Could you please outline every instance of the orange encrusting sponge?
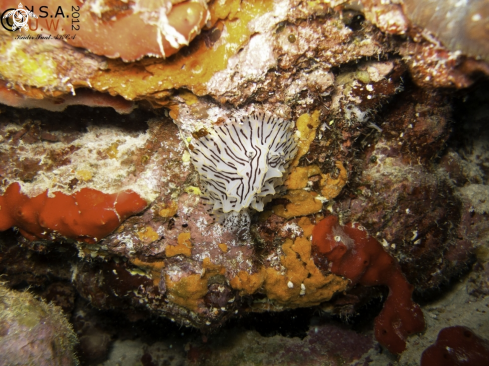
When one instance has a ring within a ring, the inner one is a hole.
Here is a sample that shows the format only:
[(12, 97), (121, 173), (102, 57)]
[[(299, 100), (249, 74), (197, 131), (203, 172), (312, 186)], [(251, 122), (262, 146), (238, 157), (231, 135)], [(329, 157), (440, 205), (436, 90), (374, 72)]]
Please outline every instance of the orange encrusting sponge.
[(14, 226), (18, 228), (21, 234), (29, 240), (44, 239), (50, 239), (50, 234), (57, 233), (65, 237), (89, 243), (94, 243), (106, 236), (116, 229), (122, 221), (128, 217), (141, 211), (147, 206), (147, 202), (136, 193), (132, 191), (127, 191), (111, 194), (103, 193), (94, 189), (84, 188), (72, 195), (67, 195), (60, 192), (55, 192), (49, 196), (47, 191), (34, 197), (29, 197), (21, 192), (20, 183), (12, 183), (6, 190), (3, 196), (0, 196), (0, 231), (6, 230)]
[(366, 286), (386, 285), (389, 289), (389, 294), (380, 313), (375, 320), (375, 335), (378, 341), (391, 352), (397, 354), (401, 353), (406, 349), (406, 336), (424, 331), (425, 325), (423, 314), (420, 307), (410, 299), (414, 288), (406, 280), (397, 261), (387, 253), (376, 239), (369, 236), (364, 228), (350, 224), (341, 227), (336, 216), (329, 216), (318, 223), (313, 230), (312, 248), (314, 260), (320, 266), (326, 261), (328, 269), (333, 273), (350, 279), (353, 285), (358, 284)]

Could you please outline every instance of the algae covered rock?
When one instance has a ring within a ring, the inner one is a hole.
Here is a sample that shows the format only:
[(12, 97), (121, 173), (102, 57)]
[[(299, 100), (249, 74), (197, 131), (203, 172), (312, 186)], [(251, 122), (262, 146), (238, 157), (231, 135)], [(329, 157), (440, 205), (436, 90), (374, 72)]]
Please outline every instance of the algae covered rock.
[(47, 304), (36, 299), (30, 294), (26, 292), (18, 292), (9, 290), (0, 283), (0, 366), (25, 365), (48, 366), (64, 365), (77, 365), (78, 361), (74, 353), (74, 347), (77, 342), (76, 336), (67, 320), (62, 313), (61, 308)]

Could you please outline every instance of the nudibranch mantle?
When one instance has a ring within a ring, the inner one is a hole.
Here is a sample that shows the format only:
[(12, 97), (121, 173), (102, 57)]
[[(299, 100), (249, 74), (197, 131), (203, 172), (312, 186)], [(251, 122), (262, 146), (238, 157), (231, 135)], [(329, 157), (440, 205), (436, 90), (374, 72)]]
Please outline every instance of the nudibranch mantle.
[(297, 153), (297, 144), (294, 138), (293, 128), (294, 124), (289, 121), (264, 113), (254, 112), (242, 118), (234, 118), (212, 128), (194, 133), (194, 138), (189, 145), (191, 159), (200, 176), (202, 188), (202, 197), (208, 204), (212, 205), (212, 211), (219, 213), (239, 212), (243, 209), (250, 207), (262, 212), (265, 204), (271, 200), (277, 189), (282, 185), (290, 163)]

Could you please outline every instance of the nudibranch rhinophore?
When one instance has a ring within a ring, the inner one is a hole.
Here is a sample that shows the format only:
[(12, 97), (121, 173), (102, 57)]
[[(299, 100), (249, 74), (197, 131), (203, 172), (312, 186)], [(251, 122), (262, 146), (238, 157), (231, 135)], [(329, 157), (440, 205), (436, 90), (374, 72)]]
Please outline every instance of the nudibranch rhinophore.
[(195, 134), (189, 146), (192, 161), (200, 176), (202, 188), (202, 199), (212, 206), (212, 210), (216, 213), (238, 212), (249, 207), (262, 211), (265, 204), (271, 200), (277, 189), (282, 185), (290, 163), (297, 151), (297, 144), (294, 138), (293, 123), (270, 115), (266, 113), (253, 113), (243, 118), (230, 120), (211, 129), (202, 130)]

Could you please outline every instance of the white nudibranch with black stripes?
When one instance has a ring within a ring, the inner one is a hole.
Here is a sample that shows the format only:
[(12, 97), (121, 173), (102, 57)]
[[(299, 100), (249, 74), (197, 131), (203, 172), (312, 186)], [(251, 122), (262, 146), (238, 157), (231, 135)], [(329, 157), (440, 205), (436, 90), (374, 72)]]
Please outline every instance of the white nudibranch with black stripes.
[(271, 200), (276, 191), (283, 183), (291, 160), (295, 157), (297, 150), (297, 144), (294, 138), (292, 122), (263, 113), (255, 113), (240, 119), (233, 119), (209, 129), (203, 130), (193, 134), (194, 138), (189, 145), (191, 159), (200, 176), (202, 188), (202, 198), (209, 204), (213, 206), (212, 210), (216, 213), (238, 212), (249, 207), (262, 212), (265, 204)]

